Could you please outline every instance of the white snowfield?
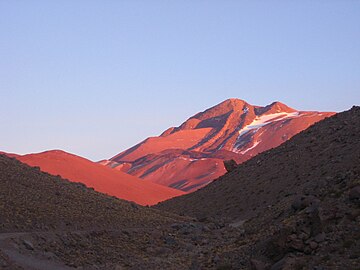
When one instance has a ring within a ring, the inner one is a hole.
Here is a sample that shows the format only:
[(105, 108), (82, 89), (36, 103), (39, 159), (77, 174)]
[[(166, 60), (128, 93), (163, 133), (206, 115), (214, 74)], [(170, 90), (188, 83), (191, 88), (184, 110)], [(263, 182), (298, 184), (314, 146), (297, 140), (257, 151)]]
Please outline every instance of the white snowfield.
[(179, 159), (187, 161), (197, 161), (198, 159), (191, 158), (187, 158), (182, 156), (181, 156), (176, 159)]
[(238, 147), (237, 147), (242, 138), (241, 137), (251, 131), (256, 132), (261, 128), (272, 123), (280, 121), (285, 119), (294, 118), (298, 117), (301, 114), (298, 112), (287, 113), (285, 112), (279, 112), (281, 113), (276, 113), (272, 114), (264, 115), (255, 118), (250, 124), (245, 126), (241, 129), (238, 131), (239, 135), (236, 141), (233, 151), (236, 152), (243, 154), (256, 147), (260, 142), (261, 141), (255, 141), (252, 146), (249, 147), (240, 152), (239, 151)]
[(283, 113), (277, 113), (266, 115), (261, 116), (254, 119), (253, 122), (239, 130), (239, 137), (240, 137), (245, 134), (251, 130), (257, 129), (257, 130), (266, 125), (270, 124), (274, 122), (283, 120), (286, 118), (293, 118), (299, 116), (299, 112), (287, 113), (281, 112)]
[(188, 158), (180, 156), (181, 157), (176, 158), (179, 159), (189, 161), (196, 161), (200, 160), (203, 161), (209, 159), (207, 158), (199, 158), (201, 159), (193, 158)]
[(249, 151), (256, 147), (261, 141), (260, 139), (259, 141), (255, 141), (253, 145), (252, 146), (248, 148), (243, 151), (240, 151), (240, 154), (244, 154)]

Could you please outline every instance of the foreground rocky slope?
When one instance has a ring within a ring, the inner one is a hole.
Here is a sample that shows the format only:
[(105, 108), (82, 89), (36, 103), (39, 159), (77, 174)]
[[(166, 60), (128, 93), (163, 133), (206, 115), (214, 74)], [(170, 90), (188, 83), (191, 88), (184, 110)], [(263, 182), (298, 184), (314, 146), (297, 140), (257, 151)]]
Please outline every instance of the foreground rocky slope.
[(111, 225), (112, 228), (116, 228), (142, 226), (153, 226), (171, 221), (177, 216), (171, 214), (167, 215), (135, 204), (99, 193), (91, 189), (80, 183), (73, 183), (67, 180), (42, 172), (37, 168), (33, 168), (14, 159), (0, 155), (0, 205), (1, 209), (0, 214), (0, 232), (31, 231), (40, 231), (56, 229), (65, 230), (68, 228), (81, 230), (86, 229), (101, 229)]
[[(186, 220), (175, 215), (163, 213), (96, 192), (78, 183), (72, 183), (64, 179), (47, 174), (0, 154), (0, 269), (65, 269), (82, 265), (89, 269), (100, 267), (104, 269), (114, 269), (115, 265), (122, 266), (140, 264), (146, 265), (146, 246), (157, 246), (156, 241), (162, 241), (162, 237), (167, 235), (161, 227), (170, 228), (170, 224)], [(167, 264), (166, 259), (159, 257), (157, 265), (161, 264), (165, 265), (172, 263), (172, 258)], [(151, 239), (151, 234), (157, 232), (159, 239)]]
[[(229, 265), (228, 258), (222, 255), (228, 244), (241, 236), (242, 232), (234, 228), (226, 227), (220, 223), (203, 223), (187, 218), (141, 206), (101, 194), (78, 183), (73, 183), (40, 171), (1, 154), (0, 156), (0, 269), (24, 269), (28, 270), (69, 269), (203, 269), (220, 269)], [(246, 268), (249, 264), (248, 258), (239, 253), (242, 258), (239, 262)]]
[(252, 267), (256, 269), (272, 269), (358, 269), (360, 262), (360, 228), (359, 224), (360, 204), (360, 107), (353, 107), (350, 111), (344, 112), (324, 120), (295, 136), (287, 142), (276, 148), (263, 153), (240, 165), (233, 171), (225, 175), (199, 191), (161, 203), (156, 208), (182, 214), (186, 213), (202, 220), (221, 220), (244, 230), (245, 238), (237, 244), (231, 245), (228, 256), (233, 256), (236, 250), (247, 250), (251, 245)]
[(123, 171), (148, 181), (190, 192), (204, 186), (225, 173), (225, 169), (222, 160), (233, 159), (239, 162), (245, 161), (259, 153), (277, 146), (314, 123), (334, 114), (331, 113), (297, 111), (279, 102), (275, 102), (265, 107), (255, 106), (239, 99), (229, 99), (211, 108), (193, 116), (178, 127), (173, 127), (165, 131), (161, 136), (149, 138), (133, 147), (119, 154), (107, 161), (102, 161), (101, 164)]
[(35, 154), (31, 154), (20, 156), (14, 156), (19, 160), (31, 166), (38, 167), (43, 171), (55, 175), (59, 175), (64, 178), (68, 179), (73, 182), (80, 182), (89, 187), (93, 188), (97, 191), (123, 199), (135, 202), (142, 205), (152, 205), (170, 198), (184, 194), (184, 192), (150, 182), (145, 182), (138, 178), (122, 172), (105, 167), (86, 159), (60, 150), (54, 150)]

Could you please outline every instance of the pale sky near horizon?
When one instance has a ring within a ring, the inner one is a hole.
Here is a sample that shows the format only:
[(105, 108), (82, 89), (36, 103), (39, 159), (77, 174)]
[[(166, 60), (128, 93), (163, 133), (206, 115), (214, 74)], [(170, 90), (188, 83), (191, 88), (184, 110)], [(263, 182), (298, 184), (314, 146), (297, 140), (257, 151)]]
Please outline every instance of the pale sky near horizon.
[(170, 126), (177, 126), (191, 116), (229, 98), (241, 98), (255, 105), (265, 105), (277, 100), (299, 110), (340, 111), (347, 110), (353, 105), (360, 105), (360, 1), (343, 0), (261, 1), (177, 1), (53, 0), (0, 0), (0, 150), (22, 154), (53, 149), (61, 149), (95, 160), (109, 158), (148, 137), (158, 135)]

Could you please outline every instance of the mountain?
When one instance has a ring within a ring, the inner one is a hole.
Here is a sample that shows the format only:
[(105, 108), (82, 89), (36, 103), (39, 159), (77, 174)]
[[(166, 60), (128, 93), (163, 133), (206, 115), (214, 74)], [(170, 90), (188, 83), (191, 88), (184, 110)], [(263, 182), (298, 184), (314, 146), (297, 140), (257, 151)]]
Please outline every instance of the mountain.
[(60, 176), (74, 182), (80, 182), (89, 187), (93, 188), (97, 191), (123, 199), (135, 202), (142, 205), (151, 205), (172, 197), (185, 194), (181, 191), (177, 190), (153, 183), (144, 181), (135, 177), (120, 171), (113, 170), (107, 167), (103, 166), (81, 157), (58, 150), (54, 150), (36, 154), (32, 154), (15, 157), (19, 160), (31, 166), (37, 166), (43, 171), (51, 174)]
[[(160, 203), (157, 207), (159, 209), (197, 217), (202, 220), (220, 220), (242, 230), (247, 236), (239, 246), (234, 245), (234, 251), (252, 244), (253, 269), (271, 269), (264, 266), (274, 264), (273, 269), (354, 269), (359, 266), (360, 234), (358, 225), (360, 221), (360, 107), (353, 107), (351, 110), (337, 114), (312, 126), (276, 148), (260, 154), (248, 161), (239, 165), (236, 169), (226, 174), (202, 189), (187, 195)], [(289, 268), (281, 268), (284, 264)]]
[(101, 161), (101, 164), (123, 171), (148, 181), (189, 192), (196, 190), (206, 185), (226, 172), (222, 160), (233, 159), (239, 163), (243, 162), (264, 151), (277, 146), (316, 122), (334, 114), (330, 112), (318, 112), (298, 111), (279, 102), (275, 102), (265, 107), (255, 106), (239, 99), (229, 99), (217, 105), (193, 116), (178, 127), (169, 128), (159, 136), (149, 138), (129, 149), (120, 153), (109, 160)]
[[(277, 148), (264, 152), (238, 166), (233, 170), (204, 188), (193, 193), (172, 199), (151, 208), (142, 206), (97, 192), (80, 183), (71, 182), (58, 176), (51, 175), (5, 155), (0, 155), (0, 268), (5, 270), (22, 269), (36, 270), (59, 269), (166, 269), (172, 270), (199, 269), (250, 269), (254, 270), (297, 269), (357, 269), (360, 264), (360, 233), (358, 225), (360, 221), (360, 107), (355, 107), (349, 111), (338, 114), (322, 121), (295, 136)], [(186, 212), (193, 217), (177, 215)]]

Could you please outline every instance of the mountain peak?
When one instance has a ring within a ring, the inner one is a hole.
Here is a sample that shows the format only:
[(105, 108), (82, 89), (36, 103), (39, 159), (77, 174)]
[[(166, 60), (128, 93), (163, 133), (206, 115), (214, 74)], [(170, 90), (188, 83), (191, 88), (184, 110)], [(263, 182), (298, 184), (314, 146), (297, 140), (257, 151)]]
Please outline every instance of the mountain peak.
[(73, 155), (63, 150), (59, 149), (55, 149), (53, 150), (47, 150), (36, 154), (51, 154), (66, 155), (64, 154), (69, 155)]
[(246, 101), (239, 99), (234, 98), (230, 98), (204, 111), (197, 114), (193, 117), (197, 119), (202, 120), (226, 114), (230, 112), (239, 111), (243, 110), (247, 105), (249, 105)]
[(226, 108), (234, 110), (241, 108), (242, 109), (247, 103), (246, 101), (241, 99), (235, 98), (230, 98), (218, 104), (211, 108)]
[(246, 103), (246, 101), (238, 98), (231, 98), (227, 99), (221, 103), (225, 103), (228, 102), (226, 103), (237, 104), (242, 104)]
[(278, 112), (295, 112), (296, 110), (292, 108), (281, 102), (277, 101), (274, 102), (267, 106), (265, 107), (270, 107), (272, 111), (273, 110), (276, 110)]
[[(242, 162), (261, 152), (277, 146), (314, 123), (333, 114), (327, 113), (297, 111), (278, 101), (272, 103), (266, 106), (254, 106), (241, 99), (231, 98), (218, 104), (191, 117), (179, 126), (168, 129), (159, 137), (152, 137), (117, 155), (110, 160), (120, 165), (125, 164), (127, 172), (138, 177), (186, 191), (192, 191), (208, 183), (225, 172), (225, 168), (222, 165), (222, 160), (233, 159), (237, 162)], [(169, 156), (169, 151), (174, 154)]]
[(294, 109), (279, 101), (275, 101), (268, 105), (263, 107), (259, 106), (254, 106), (248, 103), (244, 100), (236, 98), (229, 98), (218, 104), (194, 116), (196, 118), (203, 120), (203, 119), (223, 115), (230, 112), (247, 112), (250, 108), (254, 107), (256, 111), (260, 114), (267, 113), (265, 114), (274, 113), (285, 112), (289, 113), (298, 111)]

